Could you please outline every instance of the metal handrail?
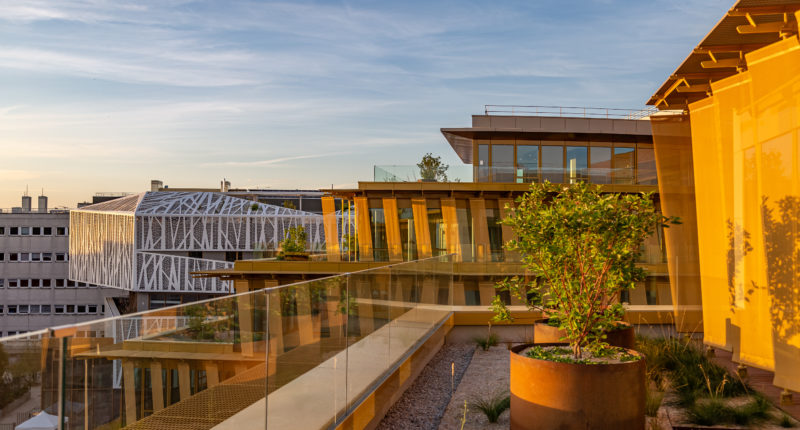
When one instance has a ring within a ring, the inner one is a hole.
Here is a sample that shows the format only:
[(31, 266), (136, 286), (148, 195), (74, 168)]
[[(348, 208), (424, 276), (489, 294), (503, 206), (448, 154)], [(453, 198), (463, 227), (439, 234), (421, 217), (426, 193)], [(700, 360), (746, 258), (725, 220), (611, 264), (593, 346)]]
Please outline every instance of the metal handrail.
[(499, 114), (510, 114), (511, 116), (526, 115), (564, 117), (601, 118), (628, 119), (640, 119), (648, 117), (654, 113), (658, 112), (658, 108), (652, 107), (637, 110), (633, 109), (607, 108), (595, 107), (559, 106), (529, 105), (484, 105), (484, 111), (486, 115)]

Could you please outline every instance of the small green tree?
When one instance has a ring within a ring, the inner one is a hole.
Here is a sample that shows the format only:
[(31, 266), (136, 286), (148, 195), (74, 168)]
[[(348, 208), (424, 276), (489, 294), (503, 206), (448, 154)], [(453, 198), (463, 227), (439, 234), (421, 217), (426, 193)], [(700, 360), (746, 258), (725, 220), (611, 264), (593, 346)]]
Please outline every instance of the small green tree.
[(447, 178), (446, 171), (448, 170), (449, 166), (443, 163), (440, 156), (434, 157), (431, 153), (427, 153), (417, 165), (420, 170), (420, 177), (424, 180), (443, 182), (447, 182)]
[(307, 237), (305, 230), (303, 226), (298, 226), (296, 227), (292, 227), (287, 230), (285, 238), (281, 243), (281, 251), (283, 254), (290, 253), (303, 253), (306, 251)]
[[(584, 348), (596, 350), (607, 347), (604, 333), (623, 317), (624, 310), (618, 299), (621, 291), (634, 287), (636, 282), (644, 279), (646, 272), (635, 264), (642, 242), (659, 226), (678, 222), (677, 218), (665, 217), (655, 210), (651, 194), (602, 194), (597, 186), (581, 183), (569, 185), (533, 184), (528, 192), (516, 200), (517, 204), (502, 223), (514, 229), (516, 238), (505, 245), (507, 250), (521, 253), (525, 268), (536, 276), (529, 280), (516, 277), (498, 283), (498, 290), (506, 290), (527, 304), (530, 309), (545, 308), (560, 324), (572, 348), (574, 357), (580, 360)], [(496, 321), (512, 319), (503, 303), (497, 295), (492, 305)]]
[(292, 201), (288, 200), (284, 200), (282, 203), (282, 207), (290, 209), (297, 209), (296, 205)]

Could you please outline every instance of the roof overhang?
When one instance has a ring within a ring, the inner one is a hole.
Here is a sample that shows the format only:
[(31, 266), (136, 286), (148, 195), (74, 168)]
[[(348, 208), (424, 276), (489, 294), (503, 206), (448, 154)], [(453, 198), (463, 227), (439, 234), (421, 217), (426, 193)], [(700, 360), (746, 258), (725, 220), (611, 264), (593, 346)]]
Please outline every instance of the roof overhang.
[(798, 30), (796, 13), (800, 8), (800, 0), (739, 0), (722, 18), (672, 74), (667, 79), (648, 101), (647, 105), (653, 105), (662, 110), (686, 109), (690, 103), (703, 99), (711, 95), (710, 83), (739, 73), (747, 68), (745, 54), (797, 34)]

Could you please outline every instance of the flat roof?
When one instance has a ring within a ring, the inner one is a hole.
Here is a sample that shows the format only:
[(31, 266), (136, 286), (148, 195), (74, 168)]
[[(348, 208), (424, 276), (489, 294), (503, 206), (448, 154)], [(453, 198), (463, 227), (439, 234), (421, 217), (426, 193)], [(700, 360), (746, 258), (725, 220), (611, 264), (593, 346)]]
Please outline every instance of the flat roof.
[(708, 97), (711, 91), (710, 83), (736, 74), (746, 69), (745, 54), (781, 40), (785, 37), (797, 34), (797, 24), (795, 12), (800, 10), (800, 0), (739, 0), (720, 20), (650, 98), (646, 103), (661, 109), (686, 109), (690, 103)]

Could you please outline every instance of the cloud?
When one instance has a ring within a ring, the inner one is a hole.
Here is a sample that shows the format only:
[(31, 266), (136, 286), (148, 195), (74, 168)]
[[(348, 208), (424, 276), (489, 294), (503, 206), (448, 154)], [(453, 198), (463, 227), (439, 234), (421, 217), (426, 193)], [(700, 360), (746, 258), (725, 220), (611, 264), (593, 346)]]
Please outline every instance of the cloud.
[(243, 161), (229, 161), (205, 163), (201, 164), (203, 166), (221, 166), (230, 167), (234, 166), (239, 167), (252, 167), (265, 166), (279, 164), (297, 160), (309, 159), (324, 158), (339, 155), (347, 154), (347, 152), (330, 152), (330, 153), (293, 156), (283, 157), (263, 160)]

